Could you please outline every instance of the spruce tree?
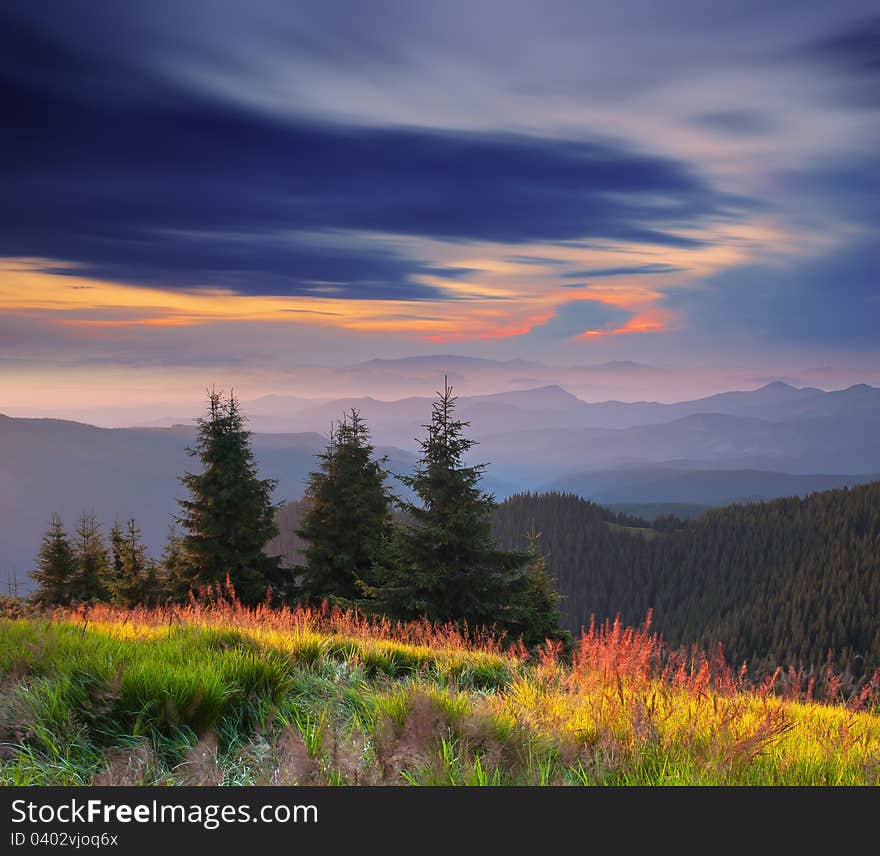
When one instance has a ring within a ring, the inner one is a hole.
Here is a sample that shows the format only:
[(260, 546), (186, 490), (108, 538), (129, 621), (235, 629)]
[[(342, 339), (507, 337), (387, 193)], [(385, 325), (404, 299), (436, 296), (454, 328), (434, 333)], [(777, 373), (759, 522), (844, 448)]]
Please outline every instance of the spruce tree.
[(70, 586), (71, 600), (80, 603), (90, 603), (107, 600), (109, 596), (108, 585), (112, 575), (108, 550), (97, 517), (93, 511), (88, 512), (84, 511), (77, 526), (74, 544), (74, 552), (76, 563), (76, 570)]
[(376, 460), (368, 429), (357, 411), (353, 409), (331, 432), (327, 447), (319, 456), (319, 468), (310, 474), (304, 500), (305, 510), (297, 535), (306, 542), (305, 563), (301, 575), (301, 591), (306, 597), (352, 600), (362, 596), (362, 583), (368, 579), (374, 564), (381, 560), (390, 532), (390, 496), (385, 485), (386, 473), (382, 467), (383, 461)]
[(224, 399), (221, 393), (210, 391), (208, 401), (208, 415), (198, 420), (196, 447), (187, 450), (189, 455), (198, 459), (202, 466), (201, 473), (186, 472), (180, 480), (190, 493), (189, 499), (179, 500), (183, 513), (179, 521), (186, 531), (183, 546), (191, 586), (223, 584), (228, 576), (242, 602), (252, 604), (261, 601), (269, 587), (275, 587), (281, 582), (278, 558), (266, 556), (264, 546), (278, 533), (275, 517), (277, 507), (270, 498), (278, 482), (272, 479), (260, 479), (250, 442), (250, 435), (234, 394)]
[(514, 603), (514, 615), (510, 629), (513, 636), (520, 636), (527, 645), (538, 645), (548, 640), (559, 640), (567, 643), (571, 641), (571, 633), (563, 628), (560, 606), (562, 596), (558, 593), (555, 582), (549, 572), (546, 559), (539, 551), (540, 533), (535, 530), (534, 521), (527, 535), (528, 549), (528, 561), (517, 586), (517, 596)]
[(132, 517), (123, 529), (117, 520), (111, 532), (110, 540), (113, 558), (112, 580), (109, 586), (111, 598), (114, 602), (127, 607), (139, 604), (148, 604), (157, 602), (158, 577), (154, 563), (147, 555), (141, 531)]
[(60, 516), (56, 513), (51, 516), (50, 526), (43, 538), (35, 570), (31, 573), (38, 586), (34, 596), (35, 601), (46, 608), (70, 603), (72, 581), (76, 573), (76, 560)]
[(107, 584), (111, 601), (118, 603), (124, 603), (125, 599), (120, 592), (125, 587), (124, 572), (125, 537), (118, 517), (114, 522), (109, 535), (111, 561)]
[(168, 579), (161, 564), (151, 557), (146, 557), (140, 583), (137, 592), (137, 599), (135, 603), (145, 606), (157, 606), (168, 601)]
[(192, 576), (191, 570), (187, 564), (182, 537), (173, 522), (169, 527), (168, 534), (159, 564), (158, 575), (161, 583), (160, 590), (161, 600), (168, 599), (172, 601), (184, 601), (189, 594)]
[(466, 622), (470, 625), (508, 627), (519, 575), (527, 558), (526, 554), (498, 550), (491, 536), (491, 517), (497, 503), (479, 487), (486, 464), (467, 465), (463, 458), (476, 442), (465, 437), (463, 431), (470, 424), (454, 418), (456, 400), (447, 381), (442, 392), (438, 392), (425, 439), (420, 442), (421, 456), (413, 475), (399, 477), (418, 499), (400, 504), (409, 523), (397, 529), (391, 561), (377, 572), (377, 583), (370, 591), (393, 616), (404, 619), (425, 616), (432, 620)]

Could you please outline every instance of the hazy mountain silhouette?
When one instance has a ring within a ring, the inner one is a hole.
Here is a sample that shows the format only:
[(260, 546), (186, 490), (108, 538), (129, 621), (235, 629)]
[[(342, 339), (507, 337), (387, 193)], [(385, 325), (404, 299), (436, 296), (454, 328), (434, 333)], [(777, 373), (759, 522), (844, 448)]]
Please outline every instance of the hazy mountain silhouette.
[[(153, 553), (158, 556), (173, 516), (178, 510), (175, 499), (183, 495), (178, 476), (196, 464), (184, 451), (195, 439), (194, 428), (187, 426), (158, 429), (104, 429), (73, 422), (43, 419), (14, 419), (0, 415), (0, 583), (14, 564), (20, 582), (31, 566), (51, 513), (58, 511), (70, 532), (83, 509), (94, 509), (107, 530), (117, 516), (123, 521), (134, 514)], [(279, 479), (276, 500), (300, 498), (308, 473), (315, 468), (315, 455), (326, 445), (326, 439), (318, 433), (255, 435), (252, 439), (261, 474)], [(390, 455), (388, 466), (396, 472), (409, 472), (416, 457), (399, 449), (380, 447), (377, 452)]]
[[(725, 393), (678, 403), (604, 401), (591, 404), (575, 396), (558, 384), (547, 384), (528, 389), (459, 397), (458, 411), (462, 418), (470, 419), (476, 433), (485, 434), (548, 426), (572, 428), (625, 428), (670, 422), (699, 414), (718, 414), (782, 422), (806, 418), (818, 420), (857, 414), (876, 417), (880, 412), (880, 390), (866, 385), (856, 385), (843, 390), (828, 392), (812, 388), (798, 388), (776, 381), (754, 391)], [(262, 428), (267, 418), (286, 423), (289, 431), (325, 430), (330, 421), (346, 410), (356, 406), (377, 432), (383, 430), (407, 437), (413, 427), (425, 422), (432, 398), (427, 395), (384, 400), (369, 396), (354, 396), (316, 402), (296, 397), (271, 396), (244, 403), (256, 426)]]
[[(546, 489), (575, 494), (609, 506), (664, 504), (722, 505), (731, 503), (770, 499), (786, 496), (805, 496), (811, 493), (850, 486), (880, 480), (880, 474), (856, 476), (811, 474), (803, 475), (755, 470), (691, 470), (668, 467), (655, 467), (579, 473), (561, 478), (547, 485)], [(659, 508), (660, 513), (673, 510)]]
[[(604, 502), (716, 504), (736, 500), (799, 494), (870, 480), (880, 473), (880, 390), (862, 384), (831, 393), (777, 382), (752, 391), (727, 393), (675, 404), (583, 401), (558, 385), (459, 398), (457, 415), (472, 423), (467, 434), (479, 440), (470, 460), (489, 463), (485, 485), (500, 499), (518, 490), (556, 488)], [(107, 526), (116, 517), (136, 516), (154, 552), (162, 544), (180, 489), (177, 478), (193, 462), (184, 453), (195, 432), (187, 424), (164, 428), (103, 429), (67, 420), (0, 418), (0, 581), (13, 563), (22, 572), (31, 565), (50, 514), (59, 511), (70, 529), (83, 508), (94, 509)], [(392, 472), (410, 472), (417, 456), (417, 442), (430, 415), (431, 399), (426, 396), (384, 401), (364, 396), (322, 402), (280, 394), (242, 403), (255, 431), (254, 448), (263, 474), (279, 479), (278, 499), (298, 500), (331, 423), (355, 406), (365, 418), (380, 453), (388, 453)]]

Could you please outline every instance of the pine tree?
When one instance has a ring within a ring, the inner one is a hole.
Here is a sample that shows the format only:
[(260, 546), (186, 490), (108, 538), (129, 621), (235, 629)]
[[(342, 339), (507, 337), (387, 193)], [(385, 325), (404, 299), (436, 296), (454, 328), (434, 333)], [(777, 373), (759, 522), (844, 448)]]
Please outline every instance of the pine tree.
[(363, 595), (361, 584), (367, 580), (375, 563), (381, 561), (390, 533), (390, 497), (385, 484), (386, 473), (382, 467), (383, 461), (376, 460), (368, 429), (357, 411), (353, 409), (331, 432), (327, 447), (319, 456), (319, 468), (310, 474), (305, 495), (305, 511), (297, 535), (307, 542), (300, 589), (307, 597), (352, 600)]
[(527, 558), (526, 554), (498, 550), (491, 536), (491, 517), (496, 505), (494, 498), (479, 488), (486, 464), (467, 466), (463, 458), (476, 442), (465, 437), (463, 431), (470, 424), (454, 418), (455, 398), (447, 381), (433, 406), (426, 438), (420, 442), (421, 456), (413, 475), (401, 477), (401, 481), (415, 493), (418, 501), (400, 504), (409, 524), (397, 529), (391, 561), (377, 572), (377, 584), (369, 590), (393, 616), (406, 619), (424, 615), (433, 620), (467, 622), (470, 626), (483, 625), (509, 626), (515, 595), (516, 581)]
[(112, 600), (116, 603), (128, 607), (138, 604), (156, 603), (158, 579), (154, 562), (148, 558), (141, 531), (132, 517), (123, 529), (117, 520), (112, 530), (110, 538), (113, 558), (111, 582), (108, 586)]
[(520, 636), (527, 645), (537, 645), (549, 640), (560, 640), (567, 643), (571, 641), (571, 634), (563, 628), (560, 604), (562, 599), (549, 572), (546, 559), (539, 551), (540, 533), (536, 531), (533, 521), (527, 536), (529, 558), (520, 582), (513, 626), (511, 628), (512, 634)]
[(76, 560), (60, 516), (56, 513), (52, 515), (49, 529), (44, 535), (36, 567), (32, 575), (38, 586), (33, 598), (42, 606), (49, 607), (68, 604), (70, 600), (72, 582), (76, 572)]
[(96, 514), (92, 511), (83, 513), (77, 526), (74, 547), (76, 570), (70, 586), (72, 602), (88, 603), (107, 600), (109, 596), (108, 585), (112, 572), (107, 548)]
[(161, 600), (167, 598), (173, 601), (182, 601), (186, 599), (190, 591), (192, 572), (187, 564), (182, 537), (173, 522), (169, 527), (168, 535), (164, 546), (157, 573), (161, 583), (160, 590)]
[(126, 599), (122, 596), (121, 591), (125, 586), (124, 558), (125, 550), (125, 537), (118, 517), (112, 526), (109, 537), (111, 557), (111, 564), (107, 584), (111, 600), (118, 603), (126, 603)]
[(263, 551), (267, 542), (278, 534), (275, 516), (277, 507), (270, 498), (278, 482), (271, 479), (259, 479), (248, 430), (234, 393), (225, 400), (220, 392), (210, 391), (207, 417), (199, 419), (196, 446), (186, 451), (203, 465), (200, 473), (185, 473), (180, 482), (188, 489), (191, 498), (178, 501), (184, 513), (178, 520), (187, 532), (183, 540), (183, 547), (192, 585), (223, 584), (228, 576), (242, 602), (252, 604), (261, 601), (269, 587), (276, 587), (282, 581), (278, 557), (268, 557)]

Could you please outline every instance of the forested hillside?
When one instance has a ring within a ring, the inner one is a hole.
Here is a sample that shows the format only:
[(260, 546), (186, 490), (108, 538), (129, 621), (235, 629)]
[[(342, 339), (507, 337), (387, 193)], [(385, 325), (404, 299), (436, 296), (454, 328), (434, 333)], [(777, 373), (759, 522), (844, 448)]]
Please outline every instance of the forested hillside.
[(864, 486), (766, 502), (732, 506), (708, 512), (695, 521), (672, 526), (668, 520), (653, 524), (661, 533), (654, 538), (623, 527), (605, 509), (574, 496), (561, 494), (519, 495), (506, 500), (495, 513), (494, 532), (502, 547), (520, 549), (531, 526), (542, 533), (540, 547), (564, 597), (563, 611), (570, 629), (577, 630), (594, 615), (599, 619), (620, 614), (625, 623), (638, 623), (653, 608), (655, 627), (674, 645), (695, 643), (707, 647), (721, 641), (731, 662), (747, 660), (756, 667), (783, 665), (820, 665), (832, 648), (840, 664), (857, 674), (880, 664), (880, 482)]

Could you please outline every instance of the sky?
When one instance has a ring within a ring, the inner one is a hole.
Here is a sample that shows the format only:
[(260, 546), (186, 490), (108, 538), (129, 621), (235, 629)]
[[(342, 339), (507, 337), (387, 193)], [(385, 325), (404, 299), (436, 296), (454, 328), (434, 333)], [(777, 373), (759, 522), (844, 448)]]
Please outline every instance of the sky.
[(650, 381), (659, 400), (780, 379), (830, 388), (880, 380), (880, 17), (873, 2), (556, 2), (326, 2), (44, 2), (29, 0), (0, 8), (0, 412), (104, 407), (111, 403), (189, 400), (211, 383), (235, 383), (247, 393), (320, 394), (307, 370), (380, 358), (449, 354), (574, 366), (629, 360), (664, 369)]

